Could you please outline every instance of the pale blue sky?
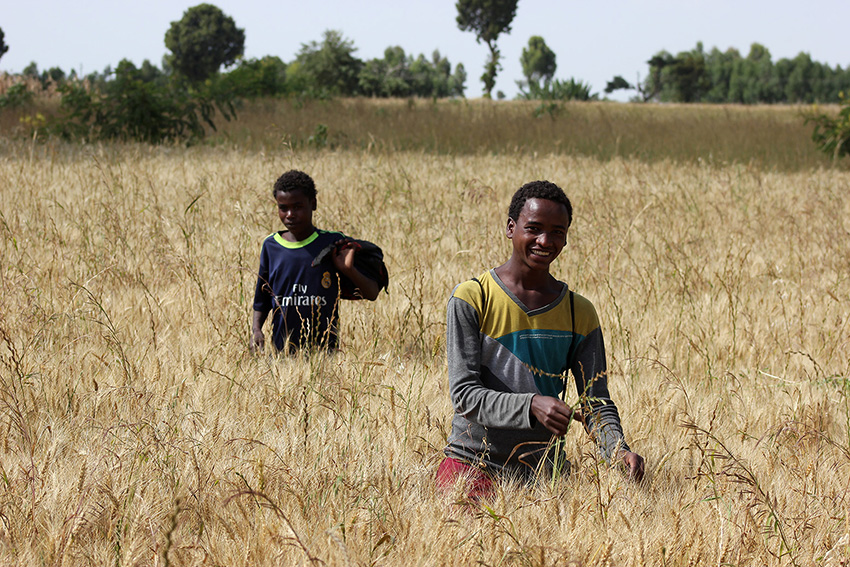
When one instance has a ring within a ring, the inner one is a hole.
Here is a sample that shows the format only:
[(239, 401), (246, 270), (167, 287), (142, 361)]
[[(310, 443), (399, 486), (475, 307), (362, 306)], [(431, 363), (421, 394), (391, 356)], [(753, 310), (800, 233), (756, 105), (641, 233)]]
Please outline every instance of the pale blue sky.
[[(692, 48), (701, 40), (706, 49), (736, 47), (745, 56), (752, 41), (768, 47), (774, 60), (807, 51), (815, 60), (833, 65), (850, 66), (847, 25), (850, 20), (850, 0), (791, 0), (705, 0), (581, 1), (520, 0), (511, 33), (499, 38), (503, 69), (498, 76), (496, 88), (511, 97), (517, 92), (516, 81), (522, 78), (519, 57), (530, 36), (541, 35), (557, 56), (557, 79), (574, 77), (592, 85), (593, 92), (602, 92), (607, 81), (619, 74), (631, 82), (647, 73), (646, 60), (662, 48), (674, 53)], [(474, 34), (460, 31), (455, 24), (456, 10), (453, 0), (375, 0), (367, 2), (348, 0), (277, 1), (223, 0), (213, 2), (246, 30), (245, 57), (277, 56), (289, 63), (303, 43), (320, 40), (324, 29), (338, 29), (358, 47), (357, 56), (364, 60), (383, 56), (384, 48), (398, 44), (409, 54), (429, 56), (437, 48), (454, 65), (462, 61), (468, 74), (466, 95), (471, 98), (482, 95), (480, 77), (487, 54), (486, 45), (476, 43)], [(18, 72), (33, 60), (42, 69), (58, 66), (68, 72), (72, 68), (85, 74), (128, 59), (139, 65), (146, 58), (158, 65), (166, 52), (163, 37), (171, 22), (180, 19), (184, 11), (200, 1), (150, 0), (145, 2), (118, 0), (89, 0), (83, 3), (54, 0), (4, 1), (0, 21), (9, 50), (0, 60), (0, 71)]]

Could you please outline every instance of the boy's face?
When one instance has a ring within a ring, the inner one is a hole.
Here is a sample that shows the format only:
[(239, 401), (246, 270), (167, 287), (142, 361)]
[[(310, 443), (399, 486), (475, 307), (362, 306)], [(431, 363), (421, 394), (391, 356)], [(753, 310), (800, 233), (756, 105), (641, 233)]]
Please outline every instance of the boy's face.
[(312, 221), (312, 213), (316, 208), (316, 204), (315, 200), (311, 200), (300, 191), (282, 192), (278, 191), (275, 195), (280, 220), (295, 239), (295, 241), (303, 240), (310, 236), (315, 231)]
[(507, 223), (506, 232), (507, 237), (511, 239), (513, 244), (513, 257), (533, 269), (548, 271), (551, 263), (558, 256), (565, 245), (569, 222), (567, 210), (563, 204), (546, 199), (533, 198), (526, 201), (516, 221), (509, 218)]

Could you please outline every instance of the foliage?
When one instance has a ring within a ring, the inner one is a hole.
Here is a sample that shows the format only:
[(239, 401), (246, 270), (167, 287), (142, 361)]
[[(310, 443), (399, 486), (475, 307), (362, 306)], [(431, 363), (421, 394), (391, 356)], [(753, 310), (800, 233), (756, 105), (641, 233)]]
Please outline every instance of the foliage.
[(72, 70), (69, 76), (59, 67), (55, 67), (39, 72), (37, 64), (33, 61), (22, 70), (21, 75), (27, 78), (38, 80), (42, 89), (46, 89), (53, 85), (60, 85), (68, 79), (76, 79), (76, 72)]
[(649, 72), (645, 81), (632, 85), (624, 80), (609, 82), (606, 93), (618, 89), (634, 89), (643, 101), (734, 103), (754, 104), (763, 103), (793, 103), (838, 102), (840, 92), (850, 90), (850, 70), (814, 62), (808, 54), (801, 53), (792, 59), (782, 58), (774, 64), (768, 48), (754, 42), (745, 58), (734, 47), (722, 52), (715, 47), (706, 53), (699, 41), (694, 49), (676, 54), (660, 51), (647, 61)]
[(571, 78), (568, 80), (560, 80), (556, 79), (545, 83), (542, 85), (533, 82), (528, 84), (528, 91), (521, 90), (519, 98), (526, 100), (565, 101), (588, 101), (597, 99), (598, 95), (592, 93), (590, 85), (578, 80)]
[(167, 57), (169, 64), (174, 71), (194, 82), (200, 82), (217, 73), (222, 65), (231, 66), (244, 52), (245, 30), (236, 27), (235, 21), (212, 4), (200, 4), (186, 10), (181, 20), (172, 22), (165, 36), (165, 45), (173, 53)]
[(352, 96), (358, 94), (359, 90), (358, 78), (363, 62), (353, 55), (356, 49), (351, 40), (345, 39), (340, 31), (325, 30), (321, 44), (313, 41), (308, 44), (303, 44), (293, 63), (288, 67), (287, 71), (296, 92), (316, 96)]
[(841, 103), (841, 109), (836, 117), (814, 110), (806, 117), (806, 123), (814, 123), (812, 138), (818, 148), (834, 160), (844, 156), (850, 155), (850, 99), (842, 94)]
[(276, 96), (287, 92), (286, 71), (286, 64), (279, 58), (275, 56), (267, 56), (260, 59), (253, 59), (243, 60), (232, 70), (221, 77), (222, 81), (228, 85), (235, 96), (250, 98)]
[(533, 36), (529, 38), (528, 46), (523, 49), (520, 59), (524, 76), (529, 84), (533, 82), (538, 84), (541, 80), (549, 82), (553, 77), (557, 67), (555, 54), (548, 46), (542, 37), (538, 36)]
[(434, 51), (430, 60), (421, 55), (415, 58), (406, 55), (402, 47), (396, 46), (385, 49), (384, 59), (373, 59), (365, 62), (358, 76), (360, 93), (367, 96), (384, 97), (408, 97), (412, 96), (442, 98), (452, 96), (462, 96), (466, 76), (462, 64), (458, 64), (453, 75), (450, 62), (440, 54), (438, 50)]
[(0, 30), (0, 59), (2, 59), (2, 56), (7, 52), (9, 48), (8, 46), (5, 42), (5, 35), (1, 27)]
[(535, 118), (539, 118), (547, 116), (553, 120), (562, 112), (562, 105), (556, 102), (546, 101), (542, 101), (532, 112), (532, 116)]
[(465, 85), (467, 77), (464, 65), (462, 63), (458, 63), (455, 68), (455, 70), (450, 79), (449, 83), (451, 96), (464, 97)]
[(162, 84), (154, 80), (145, 80), (144, 72), (126, 60), (122, 60), (116, 69), (112, 80), (106, 83), (103, 92), (88, 89), (81, 84), (69, 82), (59, 88), (63, 94), (61, 105), (64, 114), (54, 125), (54, 131), (66, 139), (131, 140), (156, 144), (167, 142), (197, 140), (205, 136), (205, 125), (215, 130), (214, 117), (217, 110), (227, 120), (235, 116), (232, 95), (215, 89), (215, 83), (190, 90), (178, 82)]
[(32, 103), (34, 98), (34, 93), (28, 89), (26, 84), (21, 83), (10, 86), (3, 95), (0, 95), (0, 109), (7, 108), (18, 108), (26, 106)]
[(328, 127), (324, 124), (318, 124), (315, 129), (313, 134), (307, 140), (308, 145), (316, 149), (325, 149), (328, 145)]
[(501, 67), (499, 63), (500, 54), (496, 42), (499, 35), (503, 33), (510, 33), (511, 25), (516, 13), (518, 0), (458, 0), (456, 6), (458, 13), (456, 20), (459, 28), (463, 31), (471, 31), (475, 33), (477, 42), (485, 41), (490, 51), (490, 56), (485, 65), (485, 70), (481, 77), (485, 90), (485, 97), (490, 98), (495, 84), (495, 78)]
[(604, 91), (605, 93), (609, 94), (616, 90), (625, 89), (633, 89), (634, 87), (627, 81), (621, 76), (617, 75), (612, 80), (608, 82)]

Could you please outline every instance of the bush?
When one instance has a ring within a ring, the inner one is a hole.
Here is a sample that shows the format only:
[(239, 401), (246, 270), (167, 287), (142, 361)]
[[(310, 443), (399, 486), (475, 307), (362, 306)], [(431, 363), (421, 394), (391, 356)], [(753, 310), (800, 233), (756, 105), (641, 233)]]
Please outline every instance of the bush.
[(248, 98), (275, 96), (285, 94), (287, 89), (286, 80), (286, 65), (278, 57), (267, 56), (260, 59), (254, 59), (244, 60), (234, 69), (228, 73), (219, 77), (217, 81), (226, 84), (229, 89), (238, 96)]
[(116, 67), (114, 79), (105, 83), (102, 91), (91, 91), (76, 82), (59, 86), (63, 95), (61, 104), (64, 114), (53, 126), (56, 133), (67, 139), (131, 140), (156, 144), (177, 141), (192, 141), (205, 137), (205, 124), (215, 130), (213, 119), (217, 110), (228, 120), (235, 116), (232, 97), (207, 85), (191, 88), (176, 82), (164, 84), (144, 79), (141, 72), (131, 62), (124, 60)]
[(572, 100), (581, 101), (598, 100), (598, 95), (592, 94), (590, 85), (571, 78), (572, 79), (562, 81), (556, 79), (551, 81), (547, 81), (540, 85), (539, 82), (533, 81), (528, 83), (528, 92), (522, 90), (519, 98), (527, 100), (551, 100), (568, 101)]
[(840, 98), (842, 107), (838, 114), (835, 118), (826, 114), (814, 111), (806, 117), (806, 123), (814, 123), (812, 138), (819, 149), (828, 155), (834, 160), (850, 154), (850, 100), (841, 93)]
[(30, 91), (24, 83), (18, 83), (8, 88), (5, 94), (0, 96), (0, 109), (7, 108), (18, 108), (29, 105), (33, 102), (34, 96), (33, 92)]

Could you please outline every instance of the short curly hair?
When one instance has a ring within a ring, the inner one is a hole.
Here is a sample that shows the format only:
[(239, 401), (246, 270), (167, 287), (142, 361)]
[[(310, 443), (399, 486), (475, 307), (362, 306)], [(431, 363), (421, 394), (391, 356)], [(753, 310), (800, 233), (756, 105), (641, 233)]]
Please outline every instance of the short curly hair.
[(307, 174), (298, 170), (290, 170), (279, 177), (274, 184), (272, 194), (275, 199), (278, 192), (286, 193), (299, 191), (311, 201), (315, 201), (317, 192), (313, 179)]
[(516, 222), (525, 204), (528, 199), (537, 198), (551, 200), (562, 204), (566, 207), (568, 219), (568, 226), (572, 221), (572, 216), (573, 212), (571, 203), (562, 189), (554, 183), (542, 180), (528, 182), (518, 189), (513, 196), (508, 211), (508, 216)]

